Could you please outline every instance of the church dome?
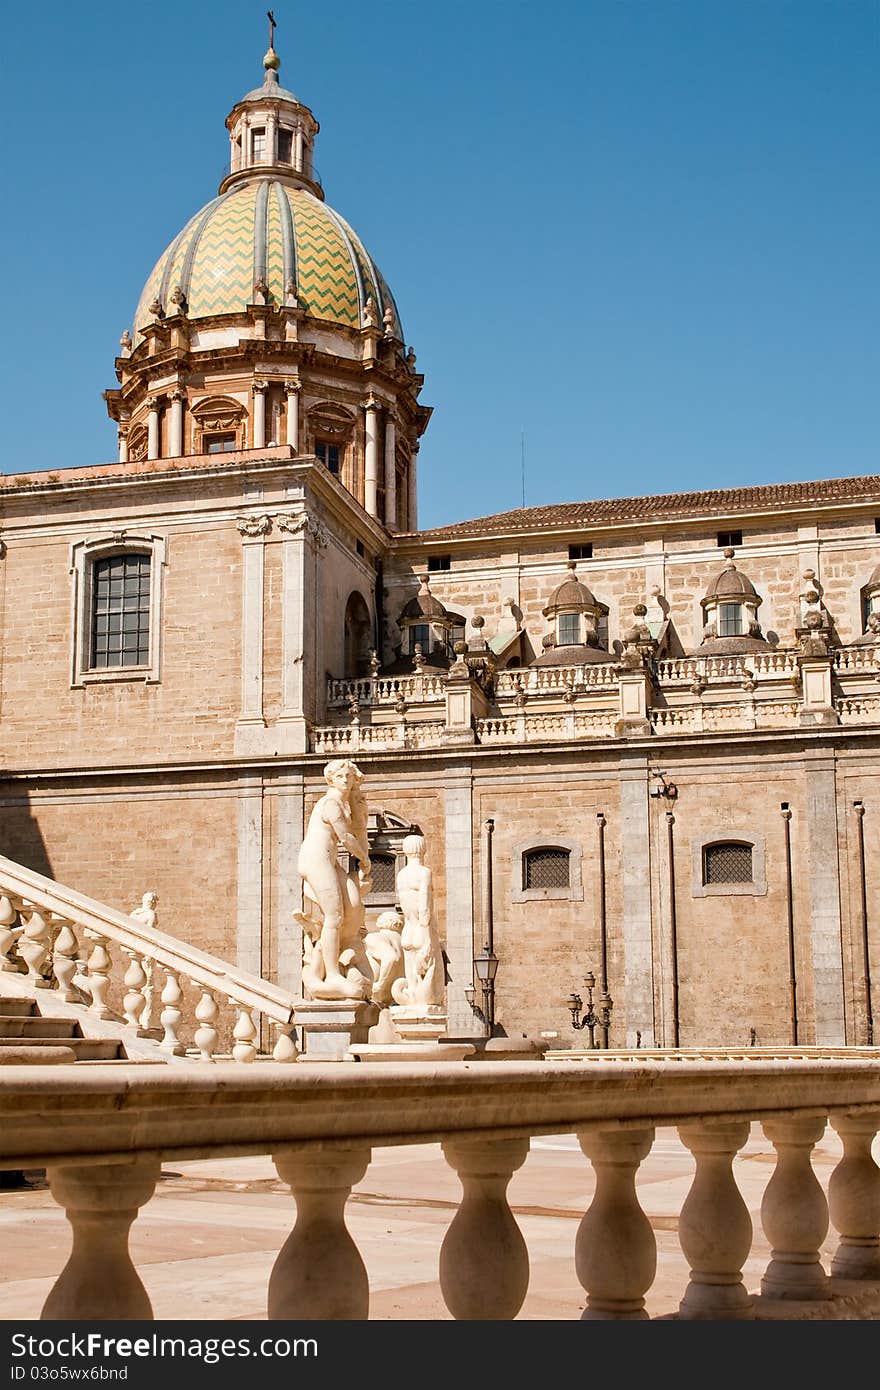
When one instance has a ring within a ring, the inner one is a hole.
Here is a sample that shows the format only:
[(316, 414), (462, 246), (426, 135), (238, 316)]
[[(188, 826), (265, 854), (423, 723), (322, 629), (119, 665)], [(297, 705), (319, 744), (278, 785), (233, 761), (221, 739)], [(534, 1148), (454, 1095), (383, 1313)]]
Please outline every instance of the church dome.
[(307, 187), (293, 185), (288, 179), (255, 173), (246, 181), (235, 184), (196, 213), (160, 257), (142, 291), (135, 318), (135, 338), (155, 318), (151, 308), (157, 301), (166, 315), (175, 312), (171, 298), (180, 287), (189, 320), (242, 313), (254, 299), (254, 283), (261, 279), (268, 285), (270, 303), (283, 304), (289, 280), (294, 282), (299, 307), (310, 317), (354, 329), (362, 327), (367, 298), (373, 297), (379, 323), (390, 308), (395, 338), (404, 339), (394, 299), (377, 266), (350, 225)]

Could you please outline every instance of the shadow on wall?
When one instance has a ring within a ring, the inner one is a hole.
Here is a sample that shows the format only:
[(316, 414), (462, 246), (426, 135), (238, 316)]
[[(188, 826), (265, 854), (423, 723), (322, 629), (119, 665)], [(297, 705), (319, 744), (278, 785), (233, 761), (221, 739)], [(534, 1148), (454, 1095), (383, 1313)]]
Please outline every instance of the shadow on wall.
[(50, 878), (54, 878), (52, 866), (40, 828), (32, 813), (29, 793), (16, 786), (0, 784), (0, 853), (34, 871)]

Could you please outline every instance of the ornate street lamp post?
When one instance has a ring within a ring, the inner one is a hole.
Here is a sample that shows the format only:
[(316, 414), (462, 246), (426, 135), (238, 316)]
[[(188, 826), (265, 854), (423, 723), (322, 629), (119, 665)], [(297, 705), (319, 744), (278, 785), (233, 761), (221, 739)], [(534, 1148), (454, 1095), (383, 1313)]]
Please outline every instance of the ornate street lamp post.
[[(587, 1027), (589, 1034), (589, 1045), (590, 1049), (602, 1048), (607, 1049), (609, 1045), (610, 1018), (613, 1007), (613, 1001), (607, 990), (599, 997), (598, 1003), (599, 1013), (594, 1012), (593, 1001), (593, 993), (595, 986), (595, 977), (591, 971), (583, 978), (587, 996), (586, 1011), (582, 1013), (584, 1006), (582, 998), (574, 992), (568, 996), (567, 1004), (572, 1016), (572, 1026), (576, 1031)], [(596, 1031), (598, 1027), (601, 1037), (601, 1042), (596, 1042)]]
[(474, 970), (481, 987), (483, 999), (482, 1015), (485, 1027), (486, 1036), (491, 1038), (494, 1033), (495, 1012), (494, 1005), (494, 983), (499, 962), (491, 945), (484, 945), (482, 950), (474, 959)]

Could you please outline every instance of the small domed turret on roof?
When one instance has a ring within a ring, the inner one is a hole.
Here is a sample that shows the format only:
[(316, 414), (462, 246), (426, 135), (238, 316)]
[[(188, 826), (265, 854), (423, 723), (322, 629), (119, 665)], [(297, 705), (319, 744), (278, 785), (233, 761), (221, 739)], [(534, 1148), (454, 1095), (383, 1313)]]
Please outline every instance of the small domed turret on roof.
[(420, 577), (420, 587), (418, 593), (405, 604), (399, 615), (399, 621), (410, 620), (431, 620), (464, 625), (465, 619), (460, 615), (449, 613), (440, 600), (430, 591), (429, 576), (425, 574)]
[(563, 609), (572, 610), (598, 608), (607, 613), (607, 607), (598, 603), (592, 592), (577, 578), (575, 561), (568, 561), (569, 573), (561, 584), (554, 590), (542, 612), (544, 617), (551, 617)]
[(543, 650), (531, 665), (537, 666), (564, 665), (580, 665), (608, 660), (608, 651), (600, 644), (599, 623), (609, 612), (608, 606), (599, 602), (591, 591), (577, 578), (575, 561), (568, 561), (568, 575), (552, 593), (542, 613), (553, 625), (553, 631), (543, 638)]
[(730, 546), (723, 551), (727, 564), (710, 582), (702, 602), (704, 607), (712, 600), (741, 598), (748, 597), (756, 601), (756, 606), (763, 602), (753, 584), (743, 572), (738, 570), (734, 562), (735, 550)]
[(728, 547), (724, 552), (726, 563), (723, 569), (712, 578), (701, 601), (705, 621), (702, 640), (694, 655), (736, 655), (766, 649), (767, 644), (757, 620), (757, 610), (763, 600), (748, 577), (737, 568), (734, 562), (735, 549)]
[(880, 563), (873, 570), (868, 581), (861, 590), (861, 595), (865, 617), (865, 631), (850, 644), (854, 646), (880, 645)]

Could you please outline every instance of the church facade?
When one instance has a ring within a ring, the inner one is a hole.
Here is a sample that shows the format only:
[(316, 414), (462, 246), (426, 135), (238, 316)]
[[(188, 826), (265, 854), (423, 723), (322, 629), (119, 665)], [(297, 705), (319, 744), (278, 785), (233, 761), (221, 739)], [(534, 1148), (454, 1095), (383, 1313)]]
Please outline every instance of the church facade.
[(318, 121), (278, 80), (279, 59), (270, 47), (262, 81), (227, 117), (231, 161), (217, 197), (189, 221), (149, 274), (104, 399), (119, 432), (117, 463), (1, 477), (0, 721), (4, 854), (121, 908), (156, 889), (164, 929), (296, 990), (300, 978), (298, 851), (328, 758), (352, 758), (366, 775), (376, 873), (370, 913), (388, 908), (406, 832), (424, 834), (447, 965), (450, 1034), (483, 1030), (471, 1001), (474, 957), (489, 938), (497, 955), (496, 1022), (509, 1035), (552, 1033), (574, 1043), (565, 998), (591, 970), (613, 998), (612, 1046), (856, 1045), (874, 1041), (873, 1000), (880, 975), (880, 477), (868, 477), (529, 508), (430, 530), (417, 528), (418, 451), (431, 414), (390, 287), (352, 226), (327, 205), (312, 162)]

